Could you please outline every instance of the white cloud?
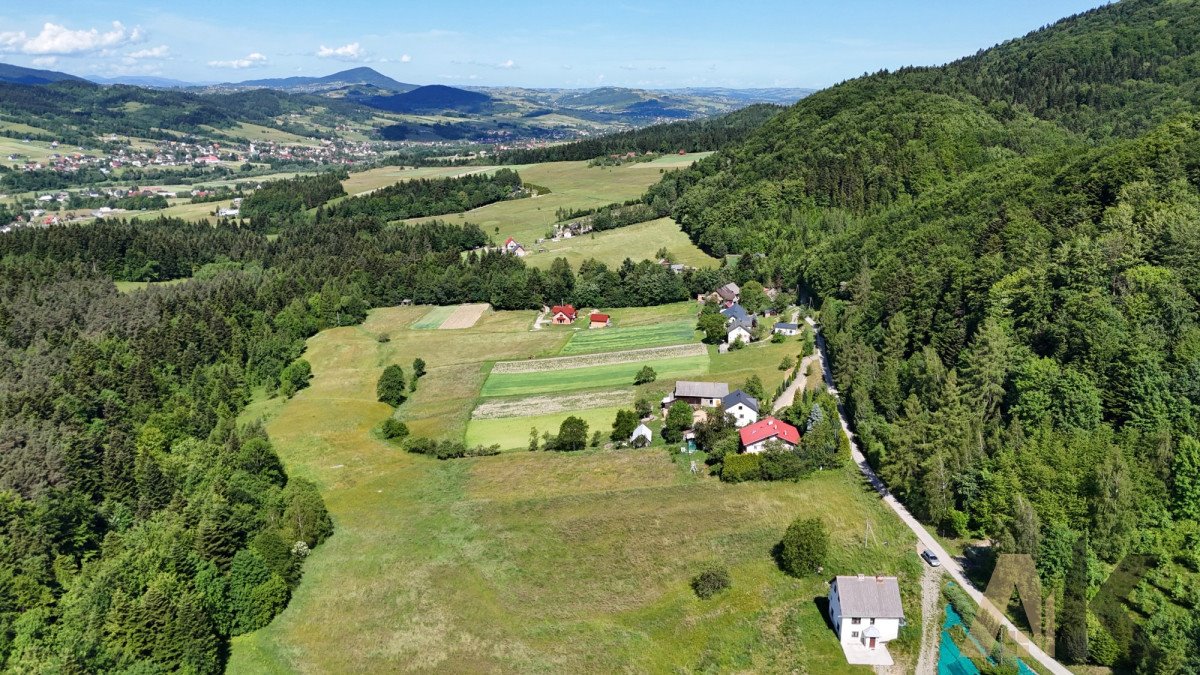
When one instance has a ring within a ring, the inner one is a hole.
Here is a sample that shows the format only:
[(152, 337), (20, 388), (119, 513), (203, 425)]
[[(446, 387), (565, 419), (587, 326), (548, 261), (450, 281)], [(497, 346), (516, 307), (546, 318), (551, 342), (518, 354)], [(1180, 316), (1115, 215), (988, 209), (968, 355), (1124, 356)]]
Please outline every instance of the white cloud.
[(358, 42), (354, 42), (338, 47), (328, 47), (324, 45), (320, 46), (316, 54), (319, 58), (331, 58), (346, 61), (361, 61), (366, 57), (366, 53)]
[(513, 59), (509, 59), (500, 63), (495, 67), (502, 69), (513, 69), (517, 67), (516, 63)]
[(38, 57), (31, 60), (32, 65), (43, 68), (56, 66), (58, 62), (58, 58), (53, 56), (47, 56), (45, 57)]
[(404, 63), (408, 63), (412, 60), (410, 55), (408, 54), (404, 54), (399, 58), (400, 62)]
[(128, 59), (147, 59), (166, 58), (171, 54), (168, 45), (161, 45), (153, 48), (143, 49), (132, 52), (126, 55)]
[(61, 25), (48, 22), (44, 24), (40, 33), (31, 37), (23, 31), (11, 32), (0, 32), (0, 51), (36, 55), (65, 55), (89, 53), (138, 42), (144, 38), (144, 34), (139, 26), (128, 30), (120, 21), (113, 21), (111, 31), (101, 32), (94, 28), (87, 30), (73, 30)]
[(208, 61), (210, 67), (222, 68), (243, 69), (265, 65), (267, 61), (267, 57), (261, 53), (255, 52), (243, 58), (223, 61)]

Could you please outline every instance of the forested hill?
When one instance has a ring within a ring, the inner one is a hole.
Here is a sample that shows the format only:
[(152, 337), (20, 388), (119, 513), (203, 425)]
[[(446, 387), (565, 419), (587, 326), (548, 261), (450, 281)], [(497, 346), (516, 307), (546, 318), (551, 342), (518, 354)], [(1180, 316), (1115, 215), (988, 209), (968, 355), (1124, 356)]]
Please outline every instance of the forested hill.
[(667, 153), (680, 151), (696, 152), (720, 149), (745, 139), (768, 120), (783, 110), (781, 106), (770, 104), (756, 104), (719, 117), (662, 124), (559, 145), (525, 150), (512, 150), (499, 154), (495, 160), (502, 164), (522, 164), (543, 162), (588, 160), (612, 154), (656, 152)]
[[(949, 535), (992, 540), (997, 551), (1034, 553), (1046, 587), (1060, 594), (1059, 658), (1146, 672), (1200, 672), (1200, 443), (1200, 154), (1200, 3), (1136, 1), (1096, 9), (943, 67), (875, 73), (814, 94), (767, 122), (744, 141), (665, 179), (648, 195), (673, 201), (673, 214), (695, 241), (712, 253), (765, 253), (779, 283), (794, 284), (819, 307), (837, 379), (865, 449), (892, 489), (920, 518)], [(1103, 621), (1088, 621), (1082, 606), (1117, 563), (1130, 553), (1149, 555), (1154, 567), (1125, 602), (1092, 609)]]

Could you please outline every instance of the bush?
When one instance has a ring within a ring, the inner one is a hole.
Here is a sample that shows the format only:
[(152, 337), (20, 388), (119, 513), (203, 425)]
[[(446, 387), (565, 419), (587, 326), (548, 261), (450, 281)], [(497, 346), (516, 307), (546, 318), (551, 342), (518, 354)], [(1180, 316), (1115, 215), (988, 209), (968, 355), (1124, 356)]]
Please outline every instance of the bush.
[(635, 413), (640, 420), (650, 416), (653, 410), (653, 404), (649, 399), (643, 398), (639, 398), (635, 403)]
[(426, 373), (426, 364), (424, 360), (419, 357), (414, 359), (412, 365), (414, 378), (418, 378), (423, 377)]
[(760, 455), (747, 453), (743, 454), (731, 453), (725, 455), (720, 476), (723, 481), (734, 483), (761, 479), (762, 473)]
[(385, 439), (392, 440), (403, 439), (409, 435), (409, 430), (406, 424), (393, 418), (389, 418), (382, 423), (381, 428), (381, 434)]
[(390, 335), (387, 333), (380, 333), (377, 337), (377, 342), (382, 343), (386, 343), (390, 342)]
[(823, 522), (818, 518), (796, 519), (788, 528), (780, 545), (780, 563), (785, 571), (797, 577), (815, 573), (823, 566), (829, 547), (828, 534)]
[(705, 569), (692, 579), (691, 586), (697, 596), (703, 599), (707, 599), (731, 587), (731, 578), (727, 569), (723, 566), (713, 564)]
[(796, 480), (811, 473), (812, 469), (797, 453), (789, 450), (777, 450), (763, 453), (760, 461), (762, 479), (771, 481), (786, 480)]
[(667, 417), (661, 433), (665, 441), (673, 443), (681, 441), (683, 431), (692, 426), (693, 412), (691, 406), (683, 401), (676, 401), (668, 410)]
[(782, 343), (786, 341), (786, 336), (782, 333), (774, 333), (771, 338), (770, 342), (774, 344), (778, 344)]
[(307, 387), (309, 382), (312, 378), (311, 365), (304, 359), (298, 359), (283, 369), (280, 375), (280, 385), (279, 392), (289, 399), (299, 390)]
[(795, 360), (790, 356), (785, 356), (779, 364), (778, 369), (782, 371), (787, 371), (794, 367), (796, 364)]
[(467, 447), (462, 441), (445, 441), (439, 442), (432, 439), (417, 437), (409, 437), (405, 442), (404, 446), (406, 451), (416, 454), (422, 454), (441, 460), (469, 457), (490, 456), (500, 454), (500, 445)]
[(655, 370), (649, 366), (643, 366), (640, 371), (636, 375), (634, 381), (634, 385), (639, 385), (654, 382), (657, 376)]

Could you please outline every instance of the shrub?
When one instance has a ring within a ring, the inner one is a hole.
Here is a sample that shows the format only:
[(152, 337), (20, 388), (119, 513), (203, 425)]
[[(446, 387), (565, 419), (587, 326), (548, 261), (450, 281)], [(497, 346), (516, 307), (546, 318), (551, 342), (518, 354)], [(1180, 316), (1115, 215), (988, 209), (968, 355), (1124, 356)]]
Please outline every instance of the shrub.
[(386, 343), (390, 342), (390, 335), (387, 333), (380, 333), (377, 337), (377, 342), (382, 343)]
[[(794, 359), (790, 356), (785, 356), (779, 364), (778, 369), (782, 371), (786, 371), (794, 367), (796, 363)], [(775, 335), (781, 335), (780, 333)]]
[(654, 369), (649, 366), (643, 366), (636, 375), (634, 381), (634, 385), (639, 385), (654, 382), (656, 379), (657, 375)]
[(664, 440), (673, 443), (682, 440), (682, 432), (692, 425), (693, 416), (692, 407), (683, 401), (676, 401), (669, 409), (662, 433)]
[(309, 382), (312, 378), (311, 365), (304, 359), (298, 359), (283, 369), (280, 375), (280, 385), (279, 392), (289, 399), (299, 390), (307, 387)]
[(703, 599), (707, 599), (731, 587), (731, 578), (727, 569), (723, 566), (714, 564), (706, 568), (691, 580), (691, 586), (697, 596)]
[(829, 547), (828, 534), (823, 522), (818, 518), (796, 519), (788, 528), (780, 545), (780, 563), (785, 571), (797, 577), (815, 573), (823, 566)]
[(409, 430), (406, 424), (393, 418), (389, 418), (382, 423), (381, 428), (381, 434), (385, 439), (392, 440), (403, 439), (409, 435)]
[(649, 399), (643, 398), (639, 398), (635, 403), (635, 412), (639, 420), (643, 419), (651, 415), (653, 408), (653, 404)]
[(774, 333), (771, 338), (771, 343), (776, 344), (782, 343), (786, 341), (786, 336), (782, 333)]
[(440, 460), (468, 457), (490, 456), (500, 454), (500, 445), (467, 447), (462, 441), (445, 441), (439, 442), (432, 439), (417, 437), (409, 437), (405, 442), (404, 447), (408, 452), (430, 456)]
[(734, 483), (761, 479), (762, 475), (761, 460), (759, 455), (747, 453), (743, 454), (731, 453), (725, 455), (720, 476), (723, 481)]
[(424, 360), (418, 357), (414, 359), (412, 365), (414, 378), (420, 378), (426, 374), (426, 364)]

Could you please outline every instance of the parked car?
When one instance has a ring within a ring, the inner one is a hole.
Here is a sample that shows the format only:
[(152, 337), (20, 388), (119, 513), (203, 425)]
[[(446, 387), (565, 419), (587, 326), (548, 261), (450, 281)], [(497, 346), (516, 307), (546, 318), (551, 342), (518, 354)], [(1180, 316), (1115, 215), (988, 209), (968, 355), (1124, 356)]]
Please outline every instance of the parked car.
[(941, 564), (939, 558), (930, 550), (926, 549), (921, 553), (921, 557), (932, 567), (939, 567)]

